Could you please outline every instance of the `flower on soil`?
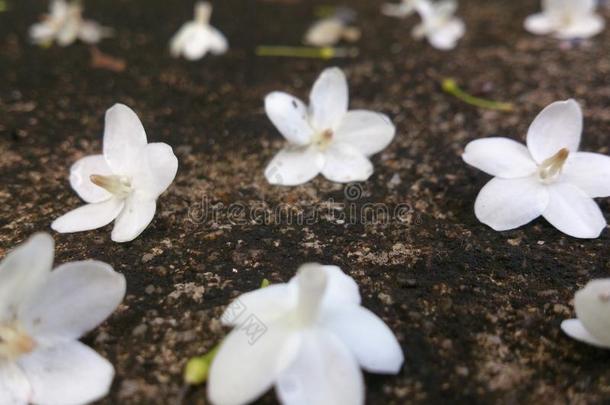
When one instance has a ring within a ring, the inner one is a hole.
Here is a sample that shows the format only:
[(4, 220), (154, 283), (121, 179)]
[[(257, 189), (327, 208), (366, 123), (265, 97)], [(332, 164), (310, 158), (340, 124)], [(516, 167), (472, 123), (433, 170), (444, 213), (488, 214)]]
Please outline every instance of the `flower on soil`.
[(288, 186), (305, 183), (315, 177), (321, 172), (327, 179), (337, 182), (365, 181), (373, 172), (373, 166), (368, 157), (383, 150), (393, 139), (396, 129), (387, 116), (382, 114), (363, 110), (348, 111), (348, 87), (344, 73), (338, 68), (329, 68), (322, 73), (315, 83), (310, 95), (310, 103), (309, 108), (300, 100), (286, 93), (274, 92), (268, 95), (265, 100), (265, 109), (268, 117), (288, 142), (287, 146), (274, 157), (265, 170), (266, 177), (269, 183)]
[(438, 2), (432, 2), (428, 0), (418, 0), (415, 4), (415, 9), (423, 21), (413, 29), (412, 34), (414, 38), (419, 39), (426, 37), (430, 44), (434, 47), (441, 50), (450, 50), (455, 48), (459, 39), (465, 34), (465, 26), (462, 20), (454, 15), (457, 9), (457, 1), (451, 0), (445, 0)]
[(542, 12), (528, 16), (524, 22), (525, 29), (534, 34), (543, 35), (552, 34), (556, 37), (561, 39), (588, 38), (596, 35), (604, 29), (605, 25), (604, 18), (595, 13), (597, 5), (597, 0), (542, 0)]
[(332, 46), (336, 44), (343, 39), (349, 42), (356, 42), (362, 34), (358, 28), (349, 26), (345, 20), (339, 16), (333, 16), (322, 19), (314, 23), (308, 30), (305, 35), (304, 43), (308, 45), (319, 46), (319, 47)]
[(83, 8), (79, 2), (73, 2), (69, 3), (64, 0), (52, 0), (50, 7), (50, 14), (43, 16), (43, 21), (32, 25), (30, 29), (30, 37), (33, 42), (39, 45), (50, 45), (54, 40), (61, 46), (67, 46), (73, 43), (78, 39), (86, 43), (92, 44), (97, 43), (102, 39), (112, 35), (113, 30), (109, 28), (101, 26), (95, 21), (83, 19), (82, 14)]
[(65, 405), (90, 403), (105, 396), (108, 392), (114, 375), (113, 365), (77, 339), (93, 329), (107, 318), (121, 302), (125, 293), (125, 278), (106, 263), (95, 261), (85, 261), (66, 263), (51, 271), (54, 252), (53, 239), (47, 234), (37, 234), (7, 255), (0, 265), (0, 403), (8, 405), (29, 404), (60, 404)]
[(577, 319), (570, 319), (562, 322), (561, 327), (566, 334), (575, 339), (598, 347), (606, 348), (610, 348), (610, 279), (600, 279), (590, 281), (586, 286), (575, 294), (574, 302)]
[(148, 225), (153, 219), (156, 209), (156, 200), (171, 184), (177, 172), (178, 162), (170, 146), (164, 143), (147, 143), (146, 133), (137, 115), (128, 106), (117, 104), (106, 112), (103, 146), (103, 155), (94, 155), (85, 157), (79, 160), (71, 167), (70, 182), (72, 187), (88, 204), (67, 213), (54, 221), (51, 227), (58, 232), (66, 233), (90, 230), (100, 228), (116, 219), (111, 237), (114, 242), (126, 242), (135, 239)]
[(582, 128), (582, 112), (577, 102), (573, 100), (554, 102), (545, 108), (532, 123), (527, 134), (527, 147), (508, 138), (489, 138), (472, 141), (466, 146), (463, 158), (465, 162), (495, 177), (482, 188), (475, 202), (475, 214), (480, 221), (499, 231), (514, 229), (528, 223), (541, 215), (556, 228), (571, 236), (581, 238), (597, 238), (606, 226), (605, 219), (593, 198), (610, 196), (610, 158), (604, 155), (578, 151)]
[(393, 17), (402, 18), (409, 16), (415, 12), (415, 5), (419, 0), (401, 0), (401, 3), (386, 3), (382, 5), (381, 11), (384, 15)]
[[(392, 332), (381, 319), (360, 305), (360, 296), (355, 281), (337, 267), (306, 263), (287, 284), (276, 284), (242, 295), (230, 306), (222, 317), (223, 323), (235, 327), (222, 343), (211, 367), (208, 384), (208, 397), (212, 403), (220, 405), (243, 404), (253, 401), (275, 385), (277, 394), (282, 404), (311, 404), (355, 405), (364, 403), (365, 389), (361, 368), (374, 373), (397, 374), (404, 360), (401, 348)], [(258, 334), (253, 326), (259, 326)]]
[(195, 19), (184, 24), (171, 40), (170, 45), (170, 51), (173, 57), (183, 56), (187, 59), (192, 61), (202, 59), (209, 51), (213, 54), (224, 54), (228, 49), (228, 44), (227, 40), (223, 34), (209, 24), (210, 17), (212, 12), (212, 5), (207, 2), (198, 2), (195, 6)]

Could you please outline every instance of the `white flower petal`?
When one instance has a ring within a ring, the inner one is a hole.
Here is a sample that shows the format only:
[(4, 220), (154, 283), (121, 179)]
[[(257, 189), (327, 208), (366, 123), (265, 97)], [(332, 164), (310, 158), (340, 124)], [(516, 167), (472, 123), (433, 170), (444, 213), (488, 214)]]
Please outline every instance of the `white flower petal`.
[(104, 155), (109, 166), (115, 174), (124, 175), (128, 175), (137, 170), (140, 163), (139, 158), (141, 151), (147, 146), (147, 140), (145, 131), (140, 120), (134, 111), (125, 105), (121, 104), (116, 104), (106, 111), (103, 147)]
[(379, 373), (395, 374), (399, 372), (404, 360), (403, 352), (394, 334), (384, 322), (372, 312), (360, 306), (349, 306), (332, 310), (322, 315), (322, 323), (326, 329), (334, 333), (353, 353), (361, 367), (370, 372)]
[(394, 137), (396, 130), (390, 119), (386, 115), (370, 111), (360, 110), (355, 110), (347, 112), (338, 127), (334, 135), (335, 139), (339, 142), (347, 143), (359, 150), (363, 155), (370, 156), (379, 152), (386, 148), (390, 143)]
[(31, 402), (40, 405), (75, 405), (89, 403), (102, 398), (108, 393), (114, 374), (113, 366), (105, 359), (88, 347), (81, 343), (76, 341), (48, 348), (40, 348), (27, 355), (20, 357), (18, 362), (24, 371), (32, 387), (32, 393)]
[(346, 78), (342, 70), (336, 67), (325, 69), (320, 75), (314, 84), (310, 96), (310, 106), (312, 125), (316, 130), (321, 131), (328, 129), (336, 129), (347, 112), (349, 99), (348, 87)]
[(213, 27), (209, 26), (208, 28), (209, 36), (210, 36), (209, 41), (210, 52), (217, 55), (225, 53), (228, 49), (228, 42), (226, 38), (222, 32)]
[(126, 285), (124, 276), (114, 271), (111, 266), (105, 263), (96, 261), (82, 261), (67, 263), (56, 268), (50, 275), (46, 284), (41, 288), (39, 293), (32, 297), (21, 309), (19, 318), (24, 328), (38, 341), (42, 340), (46, 344), (74, 340), (79, 338), (103, 322), (117, 307), (124, 297)]
[(475, 202), (475, 216), (483, 223), (498, 231), (514, 229), (526, 224), (540, 216), (549, 204), (549, 195), (547, 190), (534, 176), (525, 178), (509, 179), (495, 178), (488, 182), (481, 190)]
[(39, 233), (30, 237), (27, 241), (10, 252), (0, 264), (0, 308), (0, 323), (11, 319), (27, 299), (36, 294), (46, 281), (52, 266), (54, 254), (54, 242), (50, 235), (43, 233)]
[(558, 30), (557, 35), (558, 38), (568, 39), (575, 38), (590, 38), (602, 32), (605, 27), (605, 22), (602, 16), (596, 15), (589, 15), (575, 20), (568, 26)]
[(171, 146), (164, 143), (151, 143), (145, 146), (144, 152), (140, 156), (140, 166), (137, 171), (132, 176), (132, 186), (140, 192), (147, 195), (152, 199), (156, 199), (161, 194), (171, 185), (176, 175), (178, 167), (178, 161), (172, 150)]
[(603, 348), (610, 348), (610, 346), (603, 343), (596, 338), (587, 331), (581, 321), (577, 319), (570, 319), (562, 321), (561, 328), (566, 334), (572, 338), (591, 345)]
[(95, 44), (99, 42), (104, 38), (112, 35), (112, 29), (107, 28), (102, 26), (94, 21), (88, 20), (84, 20), (81, 24), (79, 29), (78, 36), (80, 40), (88, 44)]
[(0, 360), (0, 404), (5, 405), (28, 405), (31, 391), (29, 382), (19, 367), (12, 362), (4, 360)]
[(292, 186), (305, 183), (317, 176), (324, 166), (324, 156), (314, 147), (298, 147), (288, 146), (280, 151), (271, 161), (265, 170), (265, 175), (269, 183), (277, 185)]
[(236, 405), (252, 402), (271, 387), (279, 374), (283, 370), (295, 359), (299, 345), (299, 337), (289, 323), (276, 322), (268, 324), (261, 323), (253, 317), (248, 322), (234, 329), (224, 340), (211, 366), (207, 389), (210, 403), (221, 405)]
[(345, 27), (345, 23), (340, 19), (334, 16), (320, 20), (313, 24), (308, 30), (305, 35), (304, 42), (305, 44), (319, 47), (332, 46), (338, 43), (342, 37)]
[(431, 45), (440, 50), (450, 50), (455, 48), (459, 39), (465, 34), (465, 26), (462, 20), (457, 18), (454, 18), (429, 34), (428, 37)]
[(489, 138), (480, 139), (470, 142), (466, 147), (462, 158), (468, 164), (493, 176), (504, 178), (516, 178), (529, 176), (536, 172), (537, 166), (526, 147), (522, 144), (507, 138), (493, 137)]
[(210, 34), (206, 27), (199, 24), (194, 24), (189, 30), (186, 38), (183, 44), (183, 53), (186, 59), (193, 61), (200, 59), (205, 56), (210, 49), (211, 43)]
[(562, 148), (566, 148), (571, 152), (577, 152), (580, 143), (583, 121), (582, 112), (578, 103), (572, 99), (568, 99), (570, 100), (554, 102), (542, 110), (535, 119), (530, 126), (527, 135), (527, 146), (533, 158), (540, 163), (558, 153)]
[(90, 175), (112, 175), (112, 172), (103, 155), (91, 155), (80, 159), (71, 166), (70, 173), (70, 183), (72, 187), (85, 202), (92, 203), (98, 203), (110, 199), (112, 195), (103, 188), (96, 185), (90, 181)]
[(32, 42), (36, 44), (42, 44), (49, 43), (53, 40), (57, 30), (54, 26), (45, 21), (45, 22), (33, 24), (29, 30), (29, 35)]
[(374, 170), (371, 162), (364, 154), (354, 147), (346, 143), (340, 142), (336, 142), (331, 145), (325, 154), (325, 162), (321, 172), (328, 180), (341, 183), (346, 183), (366, 180), (372, 175)]
[(586, 286), (575, 294), (574, 301), (575, 310), (578, 319), (589, 334), (593, 337), (595, 341), (599, 342), (598, 346), (602, 346), (610, 348), (610, 279), (599, 279), (588, 282)]
[(70, 233), (97, 229), (106, 225), (113, 221), (121, 212), (124, 206), (124, 201), (116, 198), (112, 198), (106, 201), (98, 203), (84, 205), (69, 212), (54, 220), (50, 227), (60, 233)]
[(544, 218), (556, 228), (566, 234), (578, 238), (597, 238), (607, 225), (604, 217), (595, 201), (576, 186), (568, 183), (555, 183), (548, 186), (549, 196), (549, 203), (546, 209), (543, 213)]
[(194, 22), (187, 22), (176, 32), (170, 41), (170, 52), (173, 57), (179, 57), (182, 53), (185, 44), (191, 34), (191, 30), (193, 29)]
[(593, 198), (610, 196), (610, 157), (601, 154), (582, 152), (577, 152), (570, 155), (563, 169), (563, 180), (577, 186), (588, 195)]
[(156, 211), (156, 200), (151, 199), (147, 196), (140, 196), (137, 192), (126, 199), (124, 208), (116, 219), (111, 235), (111, 239), (115, 242), (128, 242), (133, 240), (143, 232), (153, 219)]
[[(318, 266), (320, 270), (326, 272), (326, 288), (321, 305), (321, 311), (324, 312), (333, 310), (339, 307), (359, 305), (361, 300), (357, 283), (349, 276), (342, 271), (339, 267), (330, 265), (310, 264), (306, 266)], [(298, 271), (296, 275), (290, 279), (289, 284), (296, 290), (298, 286), (300, 274)]]
[(68, 46), (75, 42), (78, 37), (80, 22), (81, 24), (81, 20), (80, 16), (75, 17), (70, 15), (68, 16), (61, 26), (56, 35), (56, 39), (59, 46)]
[(569, 15), (578, 16), (588, 15), (594, 11), (596, 7), (596, 0), (545, 0), (543, 3), (543, 8), (547, 11), (552, 12), (556, 12), (563, 11)]
[(272, 92), (265, 97), (265, 110), (267, 115), (273, 124), (284, 137), (291, 143), (298, 145), (304, 145), (309, 144), (313, 135), (313, 130), (310, 125), (307, 108), (302, 101), (295, 97), (286, 93), (280, 92)]
[(254, 315), (266, 324), (274, 321), (287, 313), (296, 305), (298, 296), (295, 287), (297, 285), (281, 283), (283, 284), (276, 284), (260, 289), (255, 290), (241, 295), (230, 304), (225, 311), (221, 319), (224, 325), (235, 326), (240, 324), (246, 320), (250, 315)]
[(525, 20), (524, 25), (525, 29), (531, 33), (538, 35), (545, 35), (551, 33), (555, 28), (555, 23), (553, 19), (546, 13), (539, 13), (528, 16)]
[(381, 9), (381, 13), (387, 16), (400, 18), (404, 18), (410, 15), (414, 12), (414, 1), (404, 1), (404, 0), (399, 3), (386, 3), (382, 4)]
[(354, 357), (346, 347), (334, 336), (326, 331), (313, 329), (303, 333), (302, 344), (297, 358), (289, 368), (282, 372), (276, 385), (276, 390), (281, 403), (287, 405), (355, 405), (364, 404), (365, 389), (362, 374)]

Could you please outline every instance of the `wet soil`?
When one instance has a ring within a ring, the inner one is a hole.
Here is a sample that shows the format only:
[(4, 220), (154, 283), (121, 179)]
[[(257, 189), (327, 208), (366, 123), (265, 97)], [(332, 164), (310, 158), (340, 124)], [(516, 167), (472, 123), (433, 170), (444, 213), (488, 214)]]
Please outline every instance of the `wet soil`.
[[(0, 255), (36, 231), (50, 231), (51, 220), (82, 203), (67, 183), (69, 166), (80, 157), (100, 152), (104, 111), (118, 101), (130, 105), (140, 115), (150, 140), (172, 144), (181, 164), (175, 182), (160, 199), (155, 220), (134, 243), (111, 243), (110, 228), (69, 235), (56, 235), (56, 263), (93, 258), (111, 263), (129, 281), (126, 299), (113, 316), (84, 340), (113, 362), (118, 372), (111, 392), (102, 404), (172, 404), (182, 395), (182, 368), (189, 357), (205, 353), (227, 333), (218, 320), (225, 306), (238, 294), (258, 288), (264, 277), (275, 283), (288, 281), (300, 263), (312, 261), (338, 265), (358, 281), (365, 305), (383, 318), (395, 332), (407, 356), (399, 376), (366, 376), (368, 404), (435, 403), (607, 403), (610, 399), (610, 353), (572, 341), (559, 330), (560, 321), (573, 316), (572, 297), (590, 278), (609, 276), (609, 231), (596, 240), (578, 240), (561, 234), (541, 219), (515, 231), (498, 233), (475, 220), (473, 202), (488, 176), (464, 164), (460, 156), (467, 141), (496, 134), (522, 140), (532, 119), (548, 102), (573, 97), (581, 103), (585, 116), (583, 150), (610, 153), (610, 29), (592, 40), (572, 45), (529, 34), (522, 29), (522, 20), (539, 6), (530, 1), (462, 1), (459, 11), (469, 30), (454, 52), (440, 52), (409, 37), (416, 18), (397, 20), (379, 15), (379, 1), (361, 0), (346, 3), (357, 11), (363, 32), (358, 58), (331, 61), (256, 57), (252, 51), (257, 44), (296, 45), (314, 15), (315, 7), (329, 1), (218, 0), (212, 20), (230, 38), (230, 53), (193, 63), (169, 57), (167, 46), (170, 37), (192, 14), (192, 3), (157, 0), (86, 1), (86, 16), (116, 28), (116, 36), (99, 44), (103, 52), (127, 61), (123, 73), (91, 68), (88, 46), (41, 49), (27, 43), (27, 28), (47, 6), (41, 1), (9, 1), (10, 10), (0, 15)], [(387, 149), (373, 158), (376, 173), (366, 182), (346, 188), (321, 178), (293, 189), (268, 185), (262, 171), (283, 141), (264, 114), (262, 100), (269, 91), (284, 90), (305, 98), (319, 71), (332, 64), (344, 68), (350, 84), (352, 107), (386, 112), (397, 125), (397, 137)], [(508, 113), (477, 109), (442, 92), (439, 81), (452, 76), (471, 94), (515, 103), (516, 110)], [(319, 206), (318, 215), (308, 223), (277, 218), (259, 224), (261, 212), (271, 213), (280, 206), (307, 213)], [(388, 215), (362, 221), (341, 218), (341, 213), (359, 214), (367, 204), (386, 204)], [(205, 387), (189, 390), (184, 403), (205, 404)], [(599, 201), (604, 213), (610, 213), (609, 200)], [(270, 392), (259, 403), (277, 403)], [(256, 208), (257, 218), (241, 217)]]

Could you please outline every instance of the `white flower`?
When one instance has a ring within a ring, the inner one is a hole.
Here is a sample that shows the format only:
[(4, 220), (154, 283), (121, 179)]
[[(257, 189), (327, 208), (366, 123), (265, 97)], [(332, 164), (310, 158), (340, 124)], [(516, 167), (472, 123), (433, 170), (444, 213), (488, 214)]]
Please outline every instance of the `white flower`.
[(368, 157), (383, 150), (393, 139), (396, 129), (387, 116), (382, 114), (363, 110), (348, 111), (348, 87), (344, 73), (338, 68), (329, 68), (322, 73), (315, 83), (310, 95), (310, 103), (309, 108), (300, 100), (286, 93), (274, 92), (268, 95), (265, 100), (265, 110), (270, 120), (288, 142), (288, 146), (278, 153), (265, 169), (266, 179), (272, 184), (287, 185), (296, 185), (304, 183), (314, 178), (321, 172), (327, 179), (337, 182), (362, 181), (368, 179), (373, 172), (373, 167)]
[(125, 294), (125, 278), (106, 263), (95, 261), (86, 261), (66, 263), (51, 271), (54, 252), (53, 239), (47, 234), (37, 234), (7, 255), (0, 265), (0, 403), (4, 405), (18, 405), (30, 403), (41, 405), (67, 405), (88, 403), (101, 398), (107, 394), (114, 376), (113, 365), (77, 339), (93, 329), (107, 318), (121, 302)]
[(156, 209), (156, 200), (171, 184), (177, 172), (178, 162), (170, 146), (164, 143), (148, 143), (145, 131), (137, 115), (128, 106), (117, 104), (106, 112), (103, 146), (103, 155), (95, 155), (84, 157), (71, 166), (70, 181), (72, 187), (88, 204), (69, 212), (52, 222), (52, 229), (62, 233), (77, 232), (101, 228), (116, 219), (111, 237), (114, 242), (124, 242), (133, 240), (144, 230), (153, 219)]
[(532, 123), (527, 134), (527, 147), (515, 141), (505, 138), (489, 138), (472, 141), (466, 146), (463, 158), (465, 162), (496, 177), (489, 182), (480, 192), (475, 203), (475, 214), (480, 221), (499, 231), (513, 229), (528, 223), (541, 215), (556, 228), (569, 235), (580, 238), (597, 238), (606, 226), (605, 219), (593, 198), (610, 196), (610, 157), (594, 153), (578, 152), (582, 128), (582, 113), (578, 103), (572, 100), (553, 103), (545, 108)]
[(401, 0), (401, 3), (386, 3), (382, 5), (381, 11), (384, 15), (393, 17), (402, 18), (409, 16), (415, 12), (415, 4), (420, 0)]
[(597, 5), (595, 0), (542, 0), (542, 13), (533, 14), (526, 18), (524, 25), (529, 32), (540, 35), (552, 34), (559, 39), (588, 38), (596, 35), (604, 29), (605, 23), (603, 18), (595, 12)]
[(465, 34), (465, 26), (462, 20), (454, 16), (457, 9), (457, 2), (453, 0), (445, 0), (434, 3), (428, 0), (418, 0), (414, 7), (422, 19), (422, 23), (413, 28), (412, 34), (415, 38), (420, 39), (426, 37), (432, 46), (441, 50), (450, 50), (456, 47), (458, 40)]
[(304, 44), (321, 47), (328, 46), (333, 46), (343, 39), (352, 42), (357, 41), (360, 37), (361, 33), (359, 29), (354, 27), (349, 27), (345, 20), (338, 16), (331, 17), (325, 18), (314, 23), (308, 30), (305, 35)]
[(46, 45), (51, 44), (55, 39), (60, 46), (67, 46), (73, 43), (77, 38), (86, 43), (96, 43), (105, 37), (112, 36), (112, 29), (101, 26), (96, 21), (82, 19), (82, 6), (77, 2), (68, 3), (64, 0), (53, 0), (50, 6), (50, 14), (46, 15), (41, 23), (33, 24), (30, 30), (30, 38), (35, 44)]
[(222, 317), (223, 323), (235, 327), (223, 341), (211, 367), (208, 384), (208, 396), (211, 402), (218, 405), (235, 405), (251, 402), (275, 385), (277, 395), (283, 404), (310, 404), (356, 405), (364, 403), (365, 388), (360, 367), (372, 373), (397, 374), (404, 360), (401, 348), (391, 330), (375, 314), (360, 306), (360, 297), (357, 284), (337, 267), (308, 264), (302, 266), (289, 283), (274, 285), (242, 295), (230, 306)]
[(171, 40), (170, 45), (170, 51), (173, 57), (183, 56), (189, 60), (197, 60), (202, 58), (209, 52), (216, 54), (224, 54), (228, 49), (228, 44), (224, 35), (209, 24), (210, 17), (212, 12), (212, 5), (207, 2), (198, 2), (195, 6), (195, 19), (184, 24)]
[(599, 347), (610, 349), (610, 279), (599, 279), (590, 281), (586, 286), (575, 294), (574, 303), (577, 319), (570, 319), (562, 322), (561, 327), (565, 333), (577, 340)]

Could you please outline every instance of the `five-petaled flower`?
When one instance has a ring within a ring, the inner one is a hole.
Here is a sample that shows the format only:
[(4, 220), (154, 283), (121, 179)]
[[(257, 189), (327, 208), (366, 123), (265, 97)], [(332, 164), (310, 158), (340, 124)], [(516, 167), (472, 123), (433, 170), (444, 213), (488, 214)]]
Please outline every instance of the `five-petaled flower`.
[(421, 23), (414, 27), (412, 34), (414, 38), (419, 39), (426, 37), (430, 44), (434, 47), (441, 50), (450, 50), (455, 48), (459, 39), (465, 34), (465, 25), (463, 21), (454, 15), (457, 9), (457, 1), (453, 0), (445, 0), (435, 3), (428, 0), (419, 0), (415, 2), (414, 7), (422, 19)]
[(329, 68), (322, 73), (315, 83), (310, 95), (310, 103), (309, 108), (300, 100), (286, 93), (274, 92), (268, 95), (265, 100), (265, 109), (269, 118), (282, 135), (287, 139), (288, 145), (274, 157), (265, 170), (265, 175), (269, 183), (288, 186), (302, 184), (316, 177), (320, 172), (329, 180), (342, 183), (367, 180), (373, 172), (373, 166), (368, 157), (383, 150), (394, 138), (395, 128), (386, 115), (364, 110), (356, 110), (348, 111), (348, 86), (344, 73), (338, 68)]
[[(393, 333), (380, 318), (360, 305), (360, 296), (357, 284), (337, 267), (307, 264), (301, 267), (295, 276), (287, 284), (276, 284), (239, 296), (238, 300), (245, 313), (238, 317), (223, 315), (223, 322), (235, 327), (222, 343), (210, 371), (208, 386), (208, 397), (213, 404), (234, 405), (252, 402), (275, 384), (277, 395), (283, 404), (312, 404), (356, 405), (364, 403), (365, 390), (361, 368), (373, 373), (396, 374), (400, 369), (404, 360), (401, 348)], [(241, 326), (248, 314), (254, 314), (266, 327), (265, 333), (252, 343), (248, 334)]]
[(556, 37), (561, 39), (588, 38), (596, 35), (604, 29), (605, 23), (603, 17), (595, 13), (597, 0), (542, 0), (542, 12), (528, 16), (524, 23), (525, 28), (530, 32), (534, 34), (543, 35), (552, 34)]
[(32, 403), (39, 405), (54, 404), (68, 405), (89, 403), (103, 397), (108, 393), (114, 374), (113, 366), (93, 350), (77, 340), (101, 323), (113, 312), (123, 299), (126, 285), (124, 277), (106, 263), (95, 261), (85, 261), (66, 263), (51, 271), (54, 253), (53, 239), (47, 234), (37, 234), (7, 255), (0, 265), (0, 404), (12, 405)]
[(69, 3), (64, 0), (53, 0), (50, 6), (50, 13), (44, 16), (42, 22), (33, 24), (30, 30), (30, 37), (33, 42), (40, 45), (49, 45), (55, 40), (61, 46), (67, 46), (79, 39), (86, 43), (93, 44), (98, 42), (102, 39), (112, 35), (113, 30), (109, 28), (101, 26), (97, 22), (90, 20), (82, 19), (82, 5), (77, 1)]
[(137, 115), (128, 106), (117, 104), (106, 112), (103, 146), (103, 155), (94, 155), (85, 157), (79, 160), (71, 167), (70, 182), (72, 187), (88, 204), (69, 212), (52, 222), (52, 229), (62, 233), (78, 232), (100, 228), (116, 219), (111, 237), (114, 242), (126, 242), (135, 239), (148, 225), (153, 219), (156, 209), (156, 200), (171, 184), (177, 172), (178, 162), (170, 146), (164, 143), (148, 143), (145, 131)]
[(170, 45), (170, 51), (173, 57), (183, 56), (187, 59), (192, 61), (202, 59), (209, 51), (213, 54), (224, 54), (228, 49), (228, 42), (223, 34), (209, 24), (212, 11), (212, 5), (207, 2), (198, 2), (195, 6), (195, 19), (184, 24), (171, 40)]
[(571, 236), (579, 238), (597, 238), (606, 226), (604, 217), (593, 198), (610, 196), (610, 158), (604, 155), (579, 151), (583, 121), (581, 109), (576, 101), (568, 100), (553, 103), (545, 108), (532, 123), (527, 134), (527, 147), (508, 138), (489, 138), (472, 141), (466, 146), (463, 158), (465, 162), (496, 177), (483, 187), (475, 201), (475, 214), (480, 221), (499, 231), (514, 229), (528, 223), (541, 215), (556, 228)]
[(561, 327), (566, 334), (577, 340), (602, 348), (610, 349), (610, 279), (599, 279), (590, 281), (586, 286), (575, 294), (574, 301), (575, 310), (577, 318), (563, 321)]

